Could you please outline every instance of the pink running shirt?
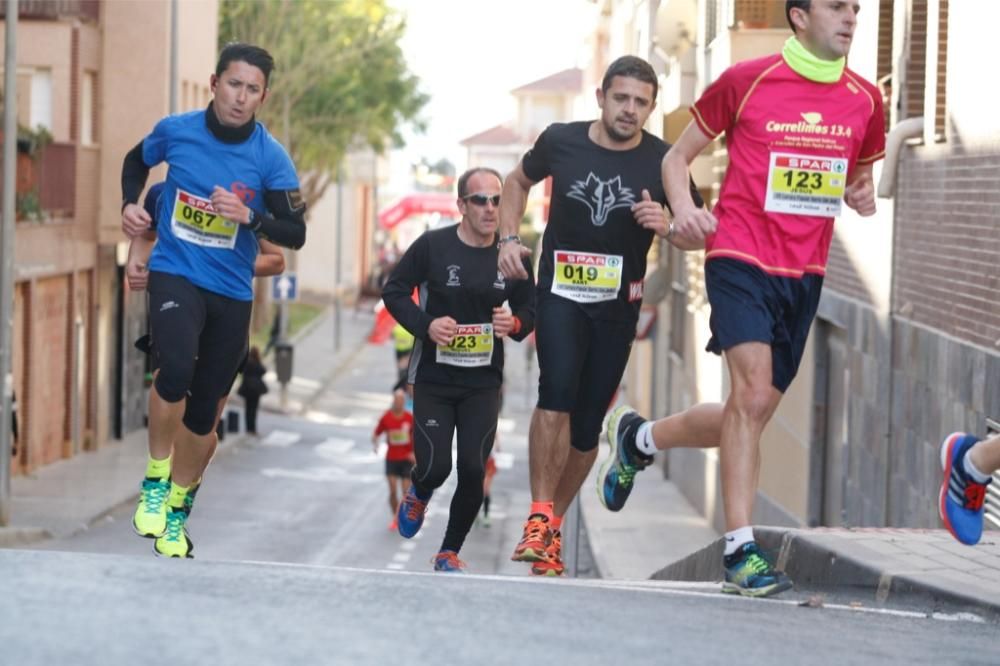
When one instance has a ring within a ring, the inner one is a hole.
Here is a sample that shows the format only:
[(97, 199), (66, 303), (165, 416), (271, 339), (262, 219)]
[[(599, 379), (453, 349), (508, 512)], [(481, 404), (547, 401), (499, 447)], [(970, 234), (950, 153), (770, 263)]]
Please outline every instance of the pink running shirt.
[(735, 64), (710, 85), (691, 109), (698, 127), (712, 139), (725, 132), (729, 163), (714, 213), (719, 222), (717, 232), (706, 240), (707, 258), (728, 257), (754, 264), (773, 275), (799, 277), (806, 273), (825, 274), (835, 215), (839, 214), (847, 177), (857, 164), (869, 164), (884, 156), (885, 136), (883, 107), (879, 90), (846, 67), (838, 83), (826, 84), (808, 80), (790, 68), (780, 54)]

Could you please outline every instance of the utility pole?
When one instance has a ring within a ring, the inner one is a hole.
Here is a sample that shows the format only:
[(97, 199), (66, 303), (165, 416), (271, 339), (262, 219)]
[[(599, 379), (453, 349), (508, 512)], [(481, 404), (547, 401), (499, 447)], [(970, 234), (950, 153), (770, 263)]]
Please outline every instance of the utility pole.
[(17, 127), (16, 64), (16, 39), (18, 12), (18, 0), (6, 0), (3, 120), (3, 187), (0, 205), (0, 300), (0, 526), (8, 526), (10, 515), (11, 438), (11, 399), (13, 386), (12, 371), (12, 351), (14, 279), (16, 168)]
[(334, 351), (339, 352), (341, 345), (341, 255), (343, 215), (343, 178), (344, 160), (342, 157), (337, 169), (337, 208), (335, 228), (335, 277), (334, 282), (335, 286), (334, 315)]

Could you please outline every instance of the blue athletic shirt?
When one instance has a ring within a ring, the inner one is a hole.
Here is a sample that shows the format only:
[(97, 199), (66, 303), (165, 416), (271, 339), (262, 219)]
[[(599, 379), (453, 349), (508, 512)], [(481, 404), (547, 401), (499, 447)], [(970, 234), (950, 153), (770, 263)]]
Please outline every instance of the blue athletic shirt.
[(255, 234), (245, 225), (223, 219), (213, 212), (208, 202), (215, 185), (236, 193), (256, 213), (264, 213), (264, 191), (298, 190), (299, 184), (293, 163), (282, 145), (258, 122), (249, 139), (239, 143), (225, 143), (214, 136), (207, 126), (204, 109), (163, 118), (143, 141), (143, 160), (149, 168), (165, 161), (170, 166), (157, 209), (157, 241), (150, 260), (150, 270), (182, 276), (198, 287), (236, 300), (249, 301), (253, 299), (252, 280), (258, 244)]

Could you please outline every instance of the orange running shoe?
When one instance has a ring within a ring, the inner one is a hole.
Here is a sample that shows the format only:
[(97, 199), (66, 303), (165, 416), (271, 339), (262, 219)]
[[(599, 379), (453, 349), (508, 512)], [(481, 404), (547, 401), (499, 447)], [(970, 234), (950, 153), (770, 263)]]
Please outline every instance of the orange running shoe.
[(546, 558), (532, 563), (531, 569), (532, 575), (543, 576), (562, 576), (566, 568), (561, 558), (561, 533), (558, 529), (551, 532), (551, 541), (545, 552)]
[(459, 559), (456, 552), (449, 550), (443, 550), (431, 559), (434, 571), (438, 572), (457, 573), (463, 573), (466, 566), (465, 562)]
[(511, 558), (513, 561), (540, 562), (546, 560), (546, 550), (550, 544), (552, 533), (548, 525), (548, 518), (541, 514), (532, 514), (524, 524), (522, 538), (515, 548)]

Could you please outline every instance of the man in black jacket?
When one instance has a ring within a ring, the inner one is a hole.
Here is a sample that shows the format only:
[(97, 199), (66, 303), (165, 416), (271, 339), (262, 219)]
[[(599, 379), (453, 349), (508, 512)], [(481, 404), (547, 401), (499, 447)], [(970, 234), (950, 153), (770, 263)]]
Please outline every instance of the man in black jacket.
[[(458, 206), (462, 216), (460, 224), (426, 232), (409, 247), (383, 289), (383, 299), (392, 316), (416, 337), (409, 366), (409, 382), (414, 385), (414, 448), (416, 463), (411, 486), (397, 510), (399, 534), (409, 539), (419, 531), (432, 492), (443, 484), (451, 472), (453, 435), (457, 427), (458, 484), (452, 500), (446, 532), (434, 565), (435, 571), (459, 572), (466, 566), (457, 556), (483, 501), (484, 464), (492, 448), (496, 429), (503, 369), (505, 336), (520, 341), (532, 331), (534, 323), (534, 280), (506, 281), (497, 270), (498, 242), (498, 210), (503, 179), (493, 169), (475, 168), (464, 173), (458, 180)], [(410, 299), (414, 287), (420, 290), (419, 306)], [(522, 268), (531, 275), (531, 265), (525, 261)]]

